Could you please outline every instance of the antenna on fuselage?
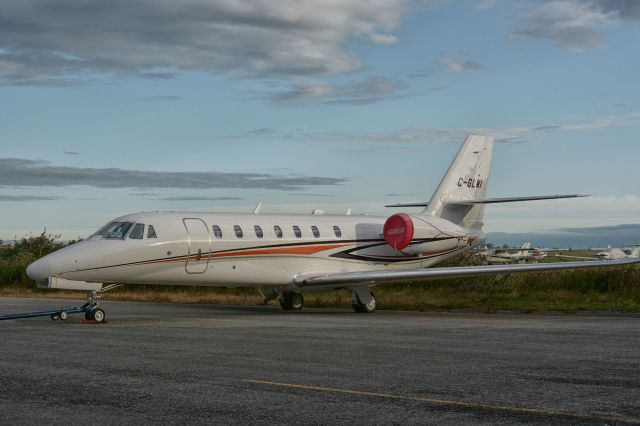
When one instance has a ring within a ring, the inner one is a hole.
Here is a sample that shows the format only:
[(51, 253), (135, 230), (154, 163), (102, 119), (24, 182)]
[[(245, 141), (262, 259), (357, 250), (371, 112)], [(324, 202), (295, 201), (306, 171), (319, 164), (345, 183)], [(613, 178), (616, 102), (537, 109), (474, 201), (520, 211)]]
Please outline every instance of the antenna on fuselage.
[(262, 202), (258, 202), (253, 211), (253, 214), (257, 214), (256, 215), (260, 214), (260, 211), (263, 204)]

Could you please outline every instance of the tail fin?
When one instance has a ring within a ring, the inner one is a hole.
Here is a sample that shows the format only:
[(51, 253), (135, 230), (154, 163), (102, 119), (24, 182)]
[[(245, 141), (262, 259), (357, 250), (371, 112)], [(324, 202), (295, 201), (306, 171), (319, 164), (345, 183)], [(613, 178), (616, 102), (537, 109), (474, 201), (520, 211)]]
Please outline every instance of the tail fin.
[(524, 242), (522, 246), (520, 251), (517, 254), (523, 256), (526, 255), (531, 247), (531, 242)]
[(465, 227), (479, 229), (483, 226), (484, 204), (460, 205), (453, 204), (450, 202), (481, 199), (485, 198), (488, 185), (494, 138), (485, 136), (469, 135), (466, 139), (422, 214), (438, 216)]

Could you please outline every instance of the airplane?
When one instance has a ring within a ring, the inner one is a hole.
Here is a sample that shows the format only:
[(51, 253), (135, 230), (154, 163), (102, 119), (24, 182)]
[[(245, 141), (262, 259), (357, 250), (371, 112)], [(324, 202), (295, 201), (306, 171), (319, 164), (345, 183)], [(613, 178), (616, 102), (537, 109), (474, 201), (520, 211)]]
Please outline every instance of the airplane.
[(482, 230), (485, 204), (580, 197), (580, 194), (500, 198), (486, 198), (494, 140), (490, 136), (468, 135), (429, 202), (402, 204), (398, 206), (424, 208), (419, 214), (397, 213), (388, 216), (309, 214), (261, 214), (258, 208), (253, 214), (161, 211), (130, 214), (115, 219), (84, 240), (56, 251), (32, 263), (25, 271), (41, 288), (86, 290), (89, 309), (84, 316), (97, 322), (105, 321), (105, 311), (98, 306), (97, 296), (121, 283), (198, 286), (251, 287), (258, 290), (266, 302), (277, 299), (284, 310), (297, 310), (303, 308), (304, 294), (315, 291), (344, 290), (351, 292), (352, 310), (361, 313), (375, 312), (377, 302), (369, 286), (395, 282), (538, 271), (546, 271), (632, 264), (640, 260), (572, 262), (430, 268), (435, 265), (483, 244), (486, 237)]
[(593, 260), (612, 260), (631, 259), (635, 259), (640, 258), (640, 246), (637, 246), (632, 249), (628, 250), (624, 250), (619, 248), (613, 248), (609, 245), (607, 248), (597, 253), (594, 257), (584, 256), (578, 256), (564, 255), (556, 254), (555, 257), (574, 259)]
[[(547, 256), (547, 254), (544, 250), (538, 249), (531, 249), (531, 242), (526, 242), (519, 248), (506, 248), (508, 249), (501, 248), (495, 249), (491, 251), (479, 252), (480, 255), (485, 257), (486, 261), (492, 264), (501, 263), (518, 262), (531, 261), (538, 262)], [(508, 250), (518, 250), (514, 253), (509, 253)]]

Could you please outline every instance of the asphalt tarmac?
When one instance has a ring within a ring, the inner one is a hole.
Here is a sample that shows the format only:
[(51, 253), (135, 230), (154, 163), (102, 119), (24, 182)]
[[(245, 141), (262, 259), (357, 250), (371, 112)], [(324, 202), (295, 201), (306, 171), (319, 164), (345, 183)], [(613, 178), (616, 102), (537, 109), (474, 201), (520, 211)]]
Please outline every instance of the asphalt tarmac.
[[(73, 315), (66, 321), (52, 321), (47, 317), (0, 322), (0, 424), (247, 424), (550, 424), (640, 424), (640, 317), (631, 315), (535, 315), (377, 312), (373, 314), (356, 314), (349, 310), (308, 309), (300, 312), (284, 312), (272, 307), (241, 307), (120, 302), (101, 302), (107, 314), (108, 324), (83, 324), (83, 315)], [(75, 301), (0, 298), (0, 315), (79, 304)]]

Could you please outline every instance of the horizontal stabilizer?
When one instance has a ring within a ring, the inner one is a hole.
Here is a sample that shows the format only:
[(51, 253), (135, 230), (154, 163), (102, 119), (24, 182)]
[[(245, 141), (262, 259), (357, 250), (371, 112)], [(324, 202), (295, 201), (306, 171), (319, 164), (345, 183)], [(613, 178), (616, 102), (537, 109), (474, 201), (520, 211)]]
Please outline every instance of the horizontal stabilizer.
[(395, 204), (385, 205), (385, 207), (393, 207), (391, 208), (400, 207), (425, 207), (429, 204), (426, 202), (417, 202), (415, 203), (401, 203)]
[(507, 274), (529, 272), (536, 272), (617, 266), (623, 266), (640, 263), (640, 259), (627, 259), (623, 260), (566, 262), (526, 264), (492, 265), (452, 267), (420, 269), (367, 271), (359, 272), (303, 274), (294, 277), (294, 282), (299, 288), (310, 287), (330, 287), (363, 284), (377, 284), (408, 281), (437, 279), (500, 274)]
[(571, 198), (587, 197), (590, 195), (580, 194), (570, 194), (566, 195), (535, 196), (523, 197), (492, 198), (462, 200), (450, 201), (446, 202), (446, 205), (451, 206), (460, 206), (480, 204), (487, 204), (504, 203), (528, 201)]

